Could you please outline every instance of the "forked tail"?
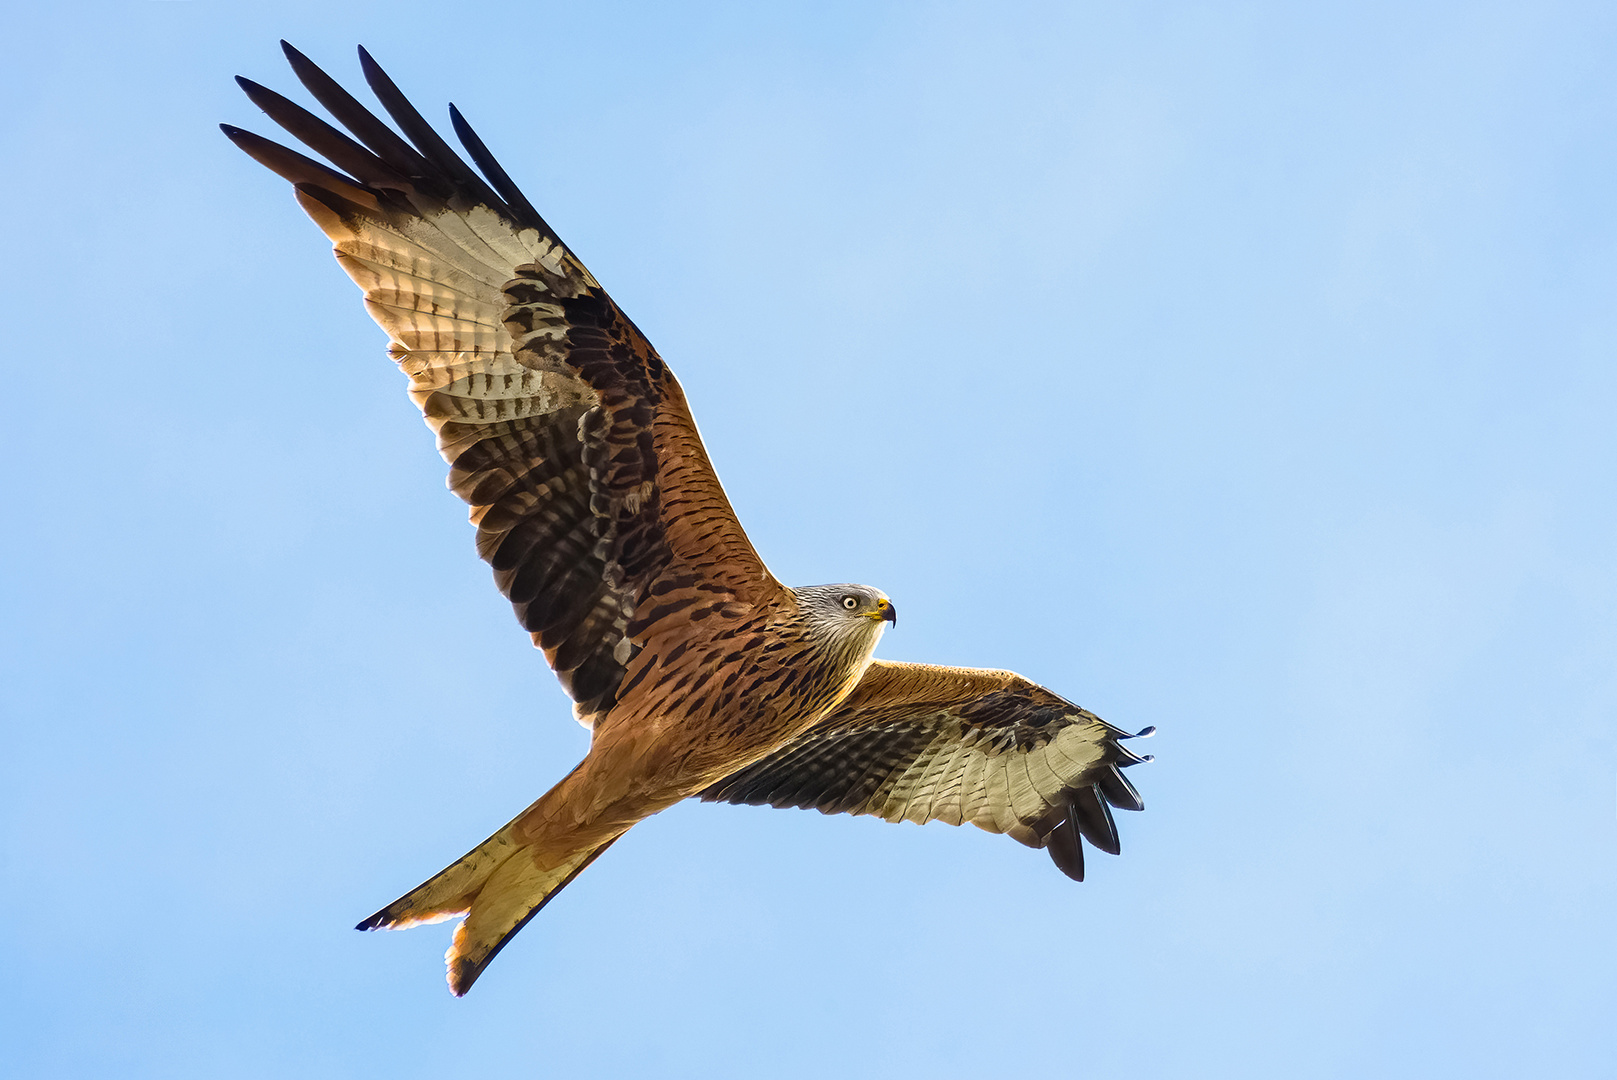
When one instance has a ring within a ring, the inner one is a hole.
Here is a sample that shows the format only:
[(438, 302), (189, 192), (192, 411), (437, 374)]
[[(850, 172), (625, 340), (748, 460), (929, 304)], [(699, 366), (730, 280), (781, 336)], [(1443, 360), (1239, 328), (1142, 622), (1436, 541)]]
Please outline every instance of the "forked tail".
[(456, 996), (463, 996), (502, 947), (554, 896), (616, 840), (616, 835), (592, 848), (560, 855), (542, 852), (516, 838), (516, 827), (525, 812), (443, 871), (357, 925), (360, 930), (399, 929), (465, 915), (446, 954), (448, 986)]

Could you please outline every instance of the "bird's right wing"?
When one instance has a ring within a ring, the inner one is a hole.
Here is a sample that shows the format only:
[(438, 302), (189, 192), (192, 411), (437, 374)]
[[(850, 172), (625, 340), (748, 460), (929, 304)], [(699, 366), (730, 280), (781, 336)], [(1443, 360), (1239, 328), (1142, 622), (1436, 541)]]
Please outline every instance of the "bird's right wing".
[(362, 48), (365, 78), (407, 139), (382, 122), (307, 58), (283, 42), (287, 57), (306, 88), (354, 137), (263, 86), (239, 79), (253, 103), (335, 169), (239, 128), (224, 126), (226, 135), (253, 158), (294, 184), (299, 203), (333, 242), (339, 263), (363, 291), (368, 312), (391, 337), (391, 354), (410, 380), (409, 389), (450, 465), (449, 486), (471, 506), (479, 553), (493, 566), (496, 582), (588, 722), (613, 705), (628, 662), (662, 620), (688, 619), (704, 605), (757, 602), (781, 592), (740, 526), (709, 462), (679, 385), (650, 344), (536, 212), (452, 105), (451, 119), (481, 177), (439, 137)]
[(1132, 736), (1012, 672), (876, 661), (838, 709), (794, 741), (700, 793), (703, 800), (880, 816), (889, 821), (968, 823), (1047, 850), (1059, 869), (1080, 882), (1085, 874), (1080, 835), (1101, 850), (1117, 855), (1120, 843), (1110, 807), (1141, 811), (1144, 802), (1120, 769), (1147, 760), (1122, 746)]

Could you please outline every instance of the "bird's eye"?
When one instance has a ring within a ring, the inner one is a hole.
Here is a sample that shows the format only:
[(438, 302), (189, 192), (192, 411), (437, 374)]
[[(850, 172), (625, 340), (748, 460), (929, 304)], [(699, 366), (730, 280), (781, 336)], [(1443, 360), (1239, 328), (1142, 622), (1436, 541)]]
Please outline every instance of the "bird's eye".
[(842, 604), (845, 609), (852, 611), (858, 607), (858, 600), (853, 596), (845, 596), (842, 600)]

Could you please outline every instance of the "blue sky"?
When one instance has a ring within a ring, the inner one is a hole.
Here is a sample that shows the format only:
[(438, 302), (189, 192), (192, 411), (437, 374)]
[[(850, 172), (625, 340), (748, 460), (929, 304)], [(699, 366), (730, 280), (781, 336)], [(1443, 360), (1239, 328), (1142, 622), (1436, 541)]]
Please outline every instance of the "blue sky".
[[(927, 5), (103, 4), (17, 10), (3, 87), (13, 468), (0, 547), (0, 867), (6, 884), (0, 1041), (19, 1077), (664, 1076), (1606, 1077), (1617, 1071), (1617, 503), (1617, 8), (1540, 3)], [(742, 522), (781, 579), (878, 584), (904, 612), (883, 656), (1017, 669), (1127, 728), (1156, 724), (1155, 761), (1132, 772), (1149, 809), (1122, 817), (1123, 856), (1095, 856), (1082, 886), (1014, 842), (977, 832), (748, 808), (683, 805), (639, 826), (527, 927), (463, 1002), (444, 991), (445, 927), (363, 936), (352, 924), (461, 853), (562, 775), (586, 749), (562, 694), (495, 591), (378, 331), (284, 184), (228, 145), (218, 121), (274, 133), (230, 79), (239, 73), (291, 93), (281, 36), (358, 90), (354, 43), (364, 42), (429, 118), (455, 100), (531, 198), (679, 372)]]

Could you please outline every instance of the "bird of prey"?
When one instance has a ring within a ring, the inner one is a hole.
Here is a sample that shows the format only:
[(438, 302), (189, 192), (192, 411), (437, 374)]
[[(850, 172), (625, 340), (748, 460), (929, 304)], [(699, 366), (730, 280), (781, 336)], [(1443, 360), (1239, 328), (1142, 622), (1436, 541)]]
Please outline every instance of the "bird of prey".
[(363, 48), (363, 76), (399, 130), (387, 125), (296, 49), (281, 43), (298, 79), (348, 134), (275, 92), (239, 78), (250, 100), (328, 165), (231, 125), (222, 129), (247, 154), (293, 184), (297, 201), (333, 243), (338, 262), (357, 284), (450, 468), (448, 486), (470, 505), (478, 551), (592, 732), (588, 755), (548, 792), (452, 865), (359, 924), (360, 929), (397, 928), (464, 915), (446, 957), (451, 991), (462, 996), (506, 942), (550, 899), (637, 822), (687, 798), (975, 825), (1045, 850), (1068, 877), (1083, 880), (1082, 839), (1110, 854), (1120, 849), (1110, 806), (1139, 811), (1143, 802), (1119, 769), (1143, 760), (1122, 745), (1128, 734), (1012, 672), (875, 661), (871, 653), (897, 611), (881, 590), (853, 583), (787, 588), (770, 573), (739, 524), (704, 450), (684, 394), (663, 359), (535, 210), (452, 105), (449, 117), (475, 172), (416, 111)]

